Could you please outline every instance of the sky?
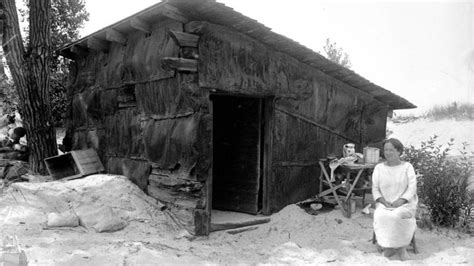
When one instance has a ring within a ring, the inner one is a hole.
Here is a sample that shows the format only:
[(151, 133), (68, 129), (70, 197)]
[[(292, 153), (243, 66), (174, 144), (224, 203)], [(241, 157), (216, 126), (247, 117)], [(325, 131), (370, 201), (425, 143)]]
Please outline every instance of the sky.
[[(419, 108), (396, 113), (409, 114), (421, 114), (434, 105), (445, 105), (455, 101), (463, 103), (474, 103), (474, 0), (456, 1), (419, 2), (409, 1), (357, 1), (275, 0), (217, 0), (271, 28), (275, 32), (290, 38), (315, 51), (324, 54), (323, 50), (327, 37), (347, 52), (352, 63), (352, 70), (378, 85), (403, 97), (418, 106)], [(159, 2), (159, 0), (134, 0), (132, 6), (130, 0), (86, 0), (86, 8), (90, 14), (90, 19), (81, 31), (81, 35), (85, 36)]]

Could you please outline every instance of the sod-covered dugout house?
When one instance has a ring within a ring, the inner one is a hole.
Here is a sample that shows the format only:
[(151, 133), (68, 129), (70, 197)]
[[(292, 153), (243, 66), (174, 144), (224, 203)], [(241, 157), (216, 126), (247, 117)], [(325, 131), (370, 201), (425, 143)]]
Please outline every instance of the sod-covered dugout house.
[(352, 71), (330, 61), (319, 54), (292, 40), (275, 33), (260, 23), (212, 0), (172, 0), (158, 3), (142, 11), (61, 48), (62, 55), (73, 60), (69, 88), (71, 105), (68, 124), (73, 149), (95, 148), (109, 173), (126, 175), (151, 196), (165, 203), (187, 230), (194, 234), (209, 234), (211, 209), (229, 210), (254, 214), (271, 214), (290, 204), (315, 195), (319, 185), (318, 159), (332, 154), (341, 155), (343, 143), (354, 142), (359, 150), (366, 145), (379, 142), (385, 138), (387, 113), (395, 109), (415, 108), (410, 102), (370, 82)]

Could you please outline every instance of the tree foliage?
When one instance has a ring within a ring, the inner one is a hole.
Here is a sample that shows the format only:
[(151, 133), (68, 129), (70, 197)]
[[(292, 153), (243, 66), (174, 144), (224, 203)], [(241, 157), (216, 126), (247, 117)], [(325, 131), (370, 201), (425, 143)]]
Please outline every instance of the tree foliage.
[(349, 56), (346, 52), (344, 52), (342, 48), (338, 47), (337, 46), (336, 42), (331, 42), (329, 38), (326, 39), (326, 44), (323, 48), (327, 58), (332, 61), (342, 66), (347, 68), (351, 68), (352, 65), (350, 61)]

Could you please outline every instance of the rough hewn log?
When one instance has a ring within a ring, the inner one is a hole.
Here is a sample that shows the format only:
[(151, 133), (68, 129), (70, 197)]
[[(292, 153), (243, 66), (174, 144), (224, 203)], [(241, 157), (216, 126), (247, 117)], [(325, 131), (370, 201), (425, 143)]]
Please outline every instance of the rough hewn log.
[(183, 192), (175, 191), (161, 187), (150, 185), (148, 188), (148, 194), (154, 198), (164, 203), (170, 204), (169, 203), (182, 207), (191, 209), (200, 208), (204, 208), (205, 202), (200, 198), (190, 196)]
[(131, 20), (130, 18), (130, 23), (131, 27), (138, 30), (148, 34), (151, 33), (151, 27), (149, 24), (138, 18), (132, 18)]
[(296, 118), (298, 119), (314, 125), (325, 130), (330, 132), (338, 136), (348, 140), (352, 142), (358, 142), (358, 140), (355, 140), (343, 135), (340, 133), (331, 129), (324, 125), (320, 124), (305, 117), (299, 114), (294, 113), (287, 110), (280, 106), (276, 106), (275, 109), (281, 112)]
[(177, 44), (182, 47), (197, 47), (199, 39), (199, 35), (192, 34), (176, 31), (171, 31), (170, 29), (169, 33), (170, 35)]
[(178, 58), (170, 57), (164, 57), (162, 60), (163, 65), (171, 69), (175, 69), (179, 71), (197, 72), (197, 60), (193, 59)]
[(107, 41), (114, 42), (121, 44), (125, 44), (127, 40), (127, 39), (124, 34), (112, 29), (110, 29), (106, 31), (106, 35), (105, 37)]
[[(161, 172), (156, 170), (157, 169), (153, 169), (149, 178), (150, 181), (159, 184), (167, 186), (181, 186), (192, 185), (197, 186), (195, 185), (200, 185), (200, 183), (188, 178), (187, 179), (188, 175), (174, 175), (170, 173), (169, 175), (166, 175)], [(152, 165), (154, 165), (153, 162)]]
[(190, 22), (185, 24), (184, 28), (185, 30), (185, 32), (197, 34), (202, 34), (205, 29), (209, 24), (209, 23), (201, 21), (192, 21)]
[(109, 42), (92, 37), (88, 39), (87, 40), (87, 47), (91, 49), (99, 51), (108, 52), (109, 48)]

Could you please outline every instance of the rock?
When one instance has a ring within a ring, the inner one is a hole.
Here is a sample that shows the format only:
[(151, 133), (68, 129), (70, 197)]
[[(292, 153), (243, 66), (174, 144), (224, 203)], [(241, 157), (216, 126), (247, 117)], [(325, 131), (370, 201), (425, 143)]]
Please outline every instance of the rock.
[(112, 208), (107, 206), (97, 209), (86, 208), (78, 209), (77, 213), (81, 225), (89, 229), (92, 228), (99, 232), (113, 232), (121, 230), (127, 226), (129, 223), (121, 219), (118, 215)]
[(73, 211), (69, 210), (61, 213), (49, 213), (47, 217), (47, 226), (50, 227), (75, 227), (79, 225), (79, 220), (77, 216)]

